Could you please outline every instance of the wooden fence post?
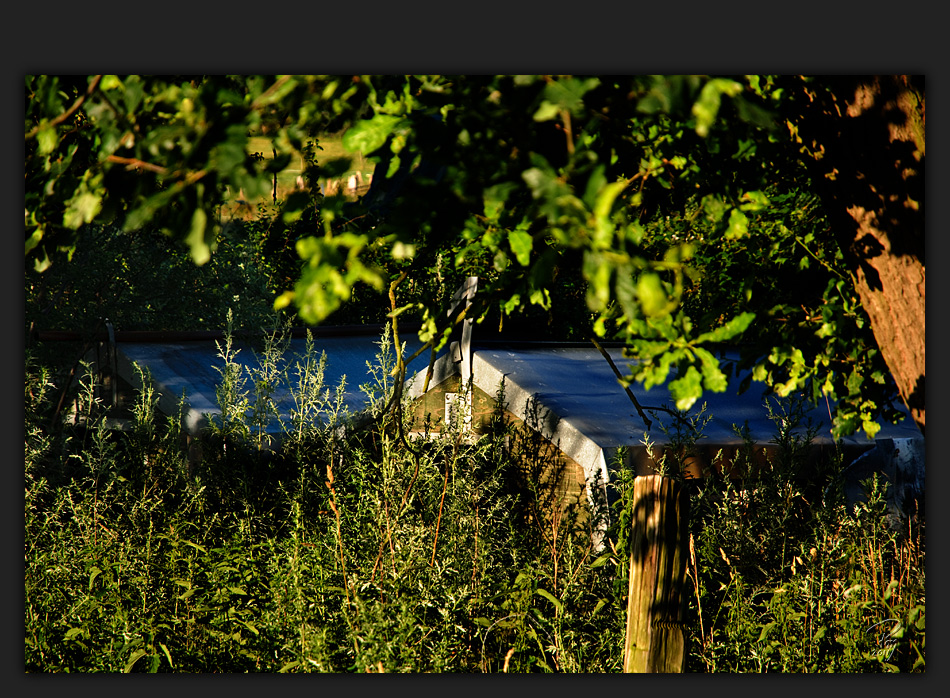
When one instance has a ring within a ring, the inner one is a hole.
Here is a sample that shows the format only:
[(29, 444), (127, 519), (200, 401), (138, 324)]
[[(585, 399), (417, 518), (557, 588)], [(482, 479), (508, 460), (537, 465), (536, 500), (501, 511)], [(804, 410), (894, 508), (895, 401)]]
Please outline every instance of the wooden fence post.
[(684, 585), (688, 547), (688, 495), (682, 484), (668, 477), (653, 475), (637, 477), (634, 482), (634, 507), (632, 526), (627, 617), (623, 670), (627, 673), (682, 673), (685, 665), (685, 629), (682, 624), (685, 607)]

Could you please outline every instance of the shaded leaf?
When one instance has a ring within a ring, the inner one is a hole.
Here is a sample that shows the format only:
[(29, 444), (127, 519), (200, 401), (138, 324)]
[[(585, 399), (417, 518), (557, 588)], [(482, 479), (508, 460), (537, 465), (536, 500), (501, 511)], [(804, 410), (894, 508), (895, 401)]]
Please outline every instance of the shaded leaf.
[(535, 589), (535, 593), (551, 602), (555, 607), (558, 612), (560, 612), (563, 610), (563, 606), (562, 602), (555, 597), (549, 592), (542, 588)]

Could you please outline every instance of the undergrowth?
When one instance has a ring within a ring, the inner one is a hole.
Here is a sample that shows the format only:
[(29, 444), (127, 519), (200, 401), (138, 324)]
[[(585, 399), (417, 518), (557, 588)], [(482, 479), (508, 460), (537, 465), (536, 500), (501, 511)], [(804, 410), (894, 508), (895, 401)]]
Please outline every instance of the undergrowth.
[[(409, 404), (399, 413), (376, 411), (371, 420), (352, 421), (342, 405), (343, 386), (324, 384), (326, 361), (308, 340), (305, 355), (283, 364), (280, 332), (262, 342), (259, 369), (242, 371), (230, 338), (221, 343), (220, 415), (201, 439), (201, 460), (189, 460), (181, 413), (164, 418), (152, 390), (140, 390), (128, 430), (109, 430), (90, 375), (80, 383), (86, 419), (50, 423), (59, 389), (54, 372), (27, 355), (25, 389), (25, 670), (31, 672), (615, 672), (621, 671), (627, 570), (624, 506), (632, 479), (619, 472), (606, 552), (591, 549), (591, 520), (574, 509), (543, 508), (537, 475), (556, 454), (525, 429), (503, 420), (503, 393), (488, 433), (474, 441), (456, 424), (416, 424), (423, 437), (402, 440), (396, 419), (410, 420)], [(873, 484), (869, 502), (850, 511), (837, 484), (841, 462), (817, 466), (807, 460), (807, 439), (787, 417), (777, 424), (776, 454), (755, 470), (751, 445), (729, 464), (740, 477), (723, 476), (715, 467), (704, 480), (686, 480), (691, 496), (687, 672), (924, 671), (924, 521), (910, 520), (903, 531), (888, 526), (881, 484)], [(383, 335), (372, 382), (361, 387), (377, 409), (385, 403), (396, 350)], [(281, 383), (293, 396), (289, 414), (279, 417), (274, 398)], [(674, 448), (660, 466), (672, 477), (683, 476)], [(679, 431), (684, 454), (699, 434)]]

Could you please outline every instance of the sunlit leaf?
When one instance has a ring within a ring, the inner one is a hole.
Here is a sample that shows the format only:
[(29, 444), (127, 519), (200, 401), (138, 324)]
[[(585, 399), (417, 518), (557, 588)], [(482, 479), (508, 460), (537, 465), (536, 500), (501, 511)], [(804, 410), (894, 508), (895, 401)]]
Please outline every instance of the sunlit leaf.
[(723, 342), (734, 339), (743, 333), (750, 325), (757, 315), (752, 312), (743, 312), (716, 329), (702, 334), (697, 337), (695, 341), (697, 344), (710, 342), (714, 343)]
[(716, 392), (724, 392), (728, 387), (728, 381), (725, 375), (719, 367), (719, 361), (708, 351), (700, 347), (694, 347), (693, 350), (700, 359), (703, 379), (703, 387)]
[(206, 236), (207, 215), (203, 209), (198, 208), (193, 212), (190, 230), (185, 242), (190, 246), (192, 258), (198, 266), (202, 266), (210, 260), (211, 254), (211, 249), (207, 243)]
[(683, 411), (689, 410), (702, 394), (702, 376), (695, 366), (690, 365), (685, 374), (669, 383), (669, 391), (674, 400), (677, 409)]
[(523, 266), (527, 266), (530, 262), (530, 257), (533, 245), (533, 239), (531, 235), (524, 231), (515, 229), (509, 232), (508, 235), (509, 244), (516, 257), (518, 262)]
[(594, 240), (595, 245), (603, 249), (609, 247), (613, 237), (614, 225), (610, 219), (610, 212), (616, 198), (626, 185), (625, 181), (611, 183), (602, 188), (596, 199), (594, 210), (595, 229)]
[(532, 117), (534, 121), (541, 122), (550, 120), (556, 118), (560, 112), (560, 108), (555, 104), (544, 100), (541, 104)]
[(58, 143), (58, 134), (55, 126), (49, 126), (48, 124), (41, 127), (37, 134), (38, 152), (41, 156), (49, 155), (56, 147)]
[(92, 175), (88, 170), (79, 186), (70, 200), (66, 202), (66, 210), (63, 217), (63, 225), (67, 228), (75, 230), (84, 224), (90, 223), (101, 210), (104, 191), (101, 185), (102, 179), (102, 174)]
[(660, 313), (666, 308), (668, 301), (667, 295), (658, 274), (651, 272), (645, 272), (638, 278), (636, 286), (638, 296), (643, 313), (648, 316), (652, 316)]
[(143, 648), (139, 648), (133, 652), (130, 656), (128, 661), (123, 669), (123, 673), (130, 673), (133, 667), (138, 660), (147, 655), (147, 650)]
[(365, 154), (372, 153), (381, 147), (397, 127), (404, 122), (404, 117), (387, 114), (376, 114), (370, 119), (361, 121), (347, 131), (344, 135), (342, 141), (343, 146), (350, 152), (361, 152)]
[(542, 588), (538, 588), (535, 593), (551, 602), (555, 607), (558, 612), (560, 612), (563, 610), (563, 606), (562, 602), (555, 597), (549, 592)]
[(715, 78), (710, 80), (703, 86), (699, 98), (692, 108), (692, 112), (696, 119), (695, 129), (697, 134), (703, 137), (708, 135), (711, 127), (715, 121), (720, 107), (722, 95), (734, 96), (740, 93), (743, 85), (735, 81), (722, 78)]
[(725, 233), (725, 238), (730, 240), (744, 237), (748, 235), (748, 218), (740, 209), (733, 209), (730, 214), (728, 227)]
[(27, 254), (39, 244), (43, 238), (44, 226), (38, 226), (26, 241), (25, 246), (25, 253)]

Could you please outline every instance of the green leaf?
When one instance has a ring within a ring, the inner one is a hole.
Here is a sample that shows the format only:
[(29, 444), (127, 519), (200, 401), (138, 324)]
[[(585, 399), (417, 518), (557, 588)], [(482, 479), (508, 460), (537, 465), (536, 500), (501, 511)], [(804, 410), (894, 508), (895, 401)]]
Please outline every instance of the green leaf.
[(557, 117), (561, 109), (555, 104), (544, 100), (541, 104), (532, 117), (534, 121), (541, 122), (551, 120)]
[(533, 239), (531, 235), (525, 231), (516, 229), (509, 232), (508, 237), (509, 244), (518, 261), (522, 266), (526, 266), (530, 263), (530, 259), (533, 243)]
[(760, 191), (747, 191), (742, 195), (741, 199), (747, 203), (740, 204), (740, 208), (744, 211), (757, 211), (768, 207), (770, 203), (766, 195)]
[(90, 223), (101, 210), (103, 197), (105, 192), (101, 185), (102, 179), (102, 174), (92, 175), (88, 170), (84, 175), (72, 198), (66, 202), (66, 209), (63, 219), (63, 226), (73, 230), (78, 229), (81, 225)]
[(720, 107), (722, 95), (737, 96), (742, 90), (742, 85), (735, 81), (722, 78), (715, 78), (710, 80), (703, 86), (699, 98), (692, 108), (692, 113), (696, 118), (695, 132), (702, 137), (706, 137), (715, 121)]
[(415, 256), (417, 248), (416, 244), (408, 244), (398, 240), (393, 244), (392, 251), (392, 255), (394, 259), (411, 259)]
[(123, 88), (123, 84), (117, 75), (104, 75), (100, 82), (99, 88), (103, 91), (110, 91), (116, 89)]
[(597, 201), (600, 196), (602, 190), (607, 184), (604, 165), (600, 164), (596, 166), (588, 179), (582, 199), (587, 207), (592, 210), (595, 209)]
[(141, 658), (147, 654), (147, 650), (143, 648), (139, 648), (132, 653), (128, 661), (123, 670), (123, 673), (130, 673), (135, 663)]
[(517, 189), (517, 184), (513, 182), (505, 182), (500, 184), (494, 185), (485, 189), (484, 194), (484, 212), (486, 217), (490, 220), (497, 221), (505, 207), (506, 202), (511, 192)]
[(25, 254), (27, 254), (37, 246), (42, 240), (44, 232), (44, 226), (41, 225), (37, 227), (26, 241), (25, 246)]
[(169, 651), (165, 644), (161, 643), (158, 643), (160, 648), (161, 648), (165, 655), (168, 660), (170, 667), (174, 669), (174, 665)]
[(863, 377), (857, 370), (853, 370), (846, 381), (846, 386), (850, 395), (859, 395), (863, 381)]
[(542, 588), (537, 588), (535, 593), (551, 602), (555, 607), (558, 612), (560, 612), (563, 610), (563, 606), (562, 602), (555, 597), (549, 592)]
[(725, 233), (725, 239), (730, 240), (739, 239), (748, 235), (748, 218), (740, 209), (733, 209), (730, 214), (728, 227)]
[(90, 571), (90, 575), (88, 588), (91, 590), (93, 586), (95, 580), (103, 571), (99, 568), (94, 566)]
[(743, 312), (715, 330), (701, 334), (696, 338), (695, 343), (697, 344), (709, 342), (716, 343), (723, 342), (734, 339), (743, 333), (757, 316), (754, 312)]
[(56, 127), (44, 124), (37, 133), (38, 153), (41, 156), (47, 156), (55, 149), (58, 143), (58, 135)]
[[(287, 80), (268, 93), (266, 90), (256, 101), (261, 106), (280, 103), (283, 99), (295, 89), (298, 83), (297, 79), (291, 76), (286, 79)], [(275, 76), (279, 80), (286, 76)]]
[[(677, 361), (680, 356), (680, 352), (674, 351), (661, 354), (658, 361), (655, 365), (644, 366), (641, 372), (640, 378), (643, 382), (644, 388), (647, 390), (657, 385), (662, 385), (667, 379), (672, 366)], [(663, 351), (664, 348), (669, 346), (665, 343), (652, 343), (657, 347), (657, 351)]]
[(586, 297), (589, 308), (595, 311), (600, 311), (606, 308), (610, 298), (610, 289), (609, 284), (612, 272), (611, 266), (604, 261), (602, 253), (584, 250), (584, 274), (588, 282)]
[(557, 192), (556, 174), (546, 166), (544, 167), (533, 167), (526, 170), (522, 173), (522, 178), (528, 185), (532, 192), (533, 197), (537, 199), (548, 198), (553, 198)]
[(862, 414), (862, 428), (868, 439), (874, 439), (877, 433), (880, 431), (881, 427), (877, 422), (869, 418), (865, 418), (865, 415)]
[(599, 78), (590, 78), (583, 80), (569, 77), (557, 80), (553, 80), (546, 85), (543, 92), (544, 100), (535, 116), (535, 120), (544, 120), (538, 118), (538, 112), (542, 112), (548, 118), (553, 118), (547, 115), (552, 113), (556, 114), (560, 110), (566, 110), (578, 115), (583, 107), (583, 97), (585, 93), (597, 87), (600, 83)]
[(398, 126), (405, 122), (404, 117), (386, 114), (377, 114), (370, 119), (362, 121), (351, 128), (345, 133), (342, 139), (342, 144), (345, 149), (351, 152), (360, 152), (364, 154), (369, 154), (379, 149)]
[(196, 265), (201, 266), (208, 262), (211, 256), (211, 251), (206, 240), (206, 234), (207, 215), (203, 209), (198, 208), (193, 212), (190, 230), (185, 242), (190, 246), (192, 258)]
[(202, 553), (207, 554), (207, 549), (202, 546), (198, 544), (188, 540), (184, 540), (183, 543), (197, 550)]
[(601, 249), (609, 248), (613, 239), (614, 225), (610, 218), (610, 213), (614, 202), (619, 194), (626, 186), (626, 180), (605, 185), (596, 198), (594, 209), (595, 230), (594, 235), (594, 244)]
[(701, 361), (703, 380), (703, 387), (716, 392), (724, 392), (728, 386), (727, 378), (720, 368), (718, 360), (708, 351), (700, 347), (693, 347), (693, 350)]
[(670, 392), (675, 401), (676, 409), (683, 411), (689, 410), (696, 401), (702, 394), (701, 382), (702, 378), (701, 373), (691, 364), (684, 375), (670, 382), (669, 387)]
[(639, 299), (643, 313), (648, 316), (654, 316), (659, 314), (666, 308), (668, 300), (666, 292), (658, 274), (651, 272), (646, 272), (641, 274), (637, 281), (637, 295)]
[(532, 290), (529, 297), (530, 304), (541, 306), (545, 310), (550, 310), (551, 302), (550, 295), (547, 289), (543, 288)]
[(634, 282), (635, 274), (631, 264), (625, 264), (618, 267), (616, 271), (615, 290), (617, 299), (624, 313), (629, 319), (638, 316), (638, 306), (636, 302), (637, 292), (636, 286)]
[(703, 197), (703, 209), (710, 222), (717, 223), (722, 220), (729, 208), (725, 201), (718, 195), (711, 194)]
[(510, 315), (517, 309), (521, 307), (521, 297), (519, 293), (514, 293), (502, 306), (506, 314)]

